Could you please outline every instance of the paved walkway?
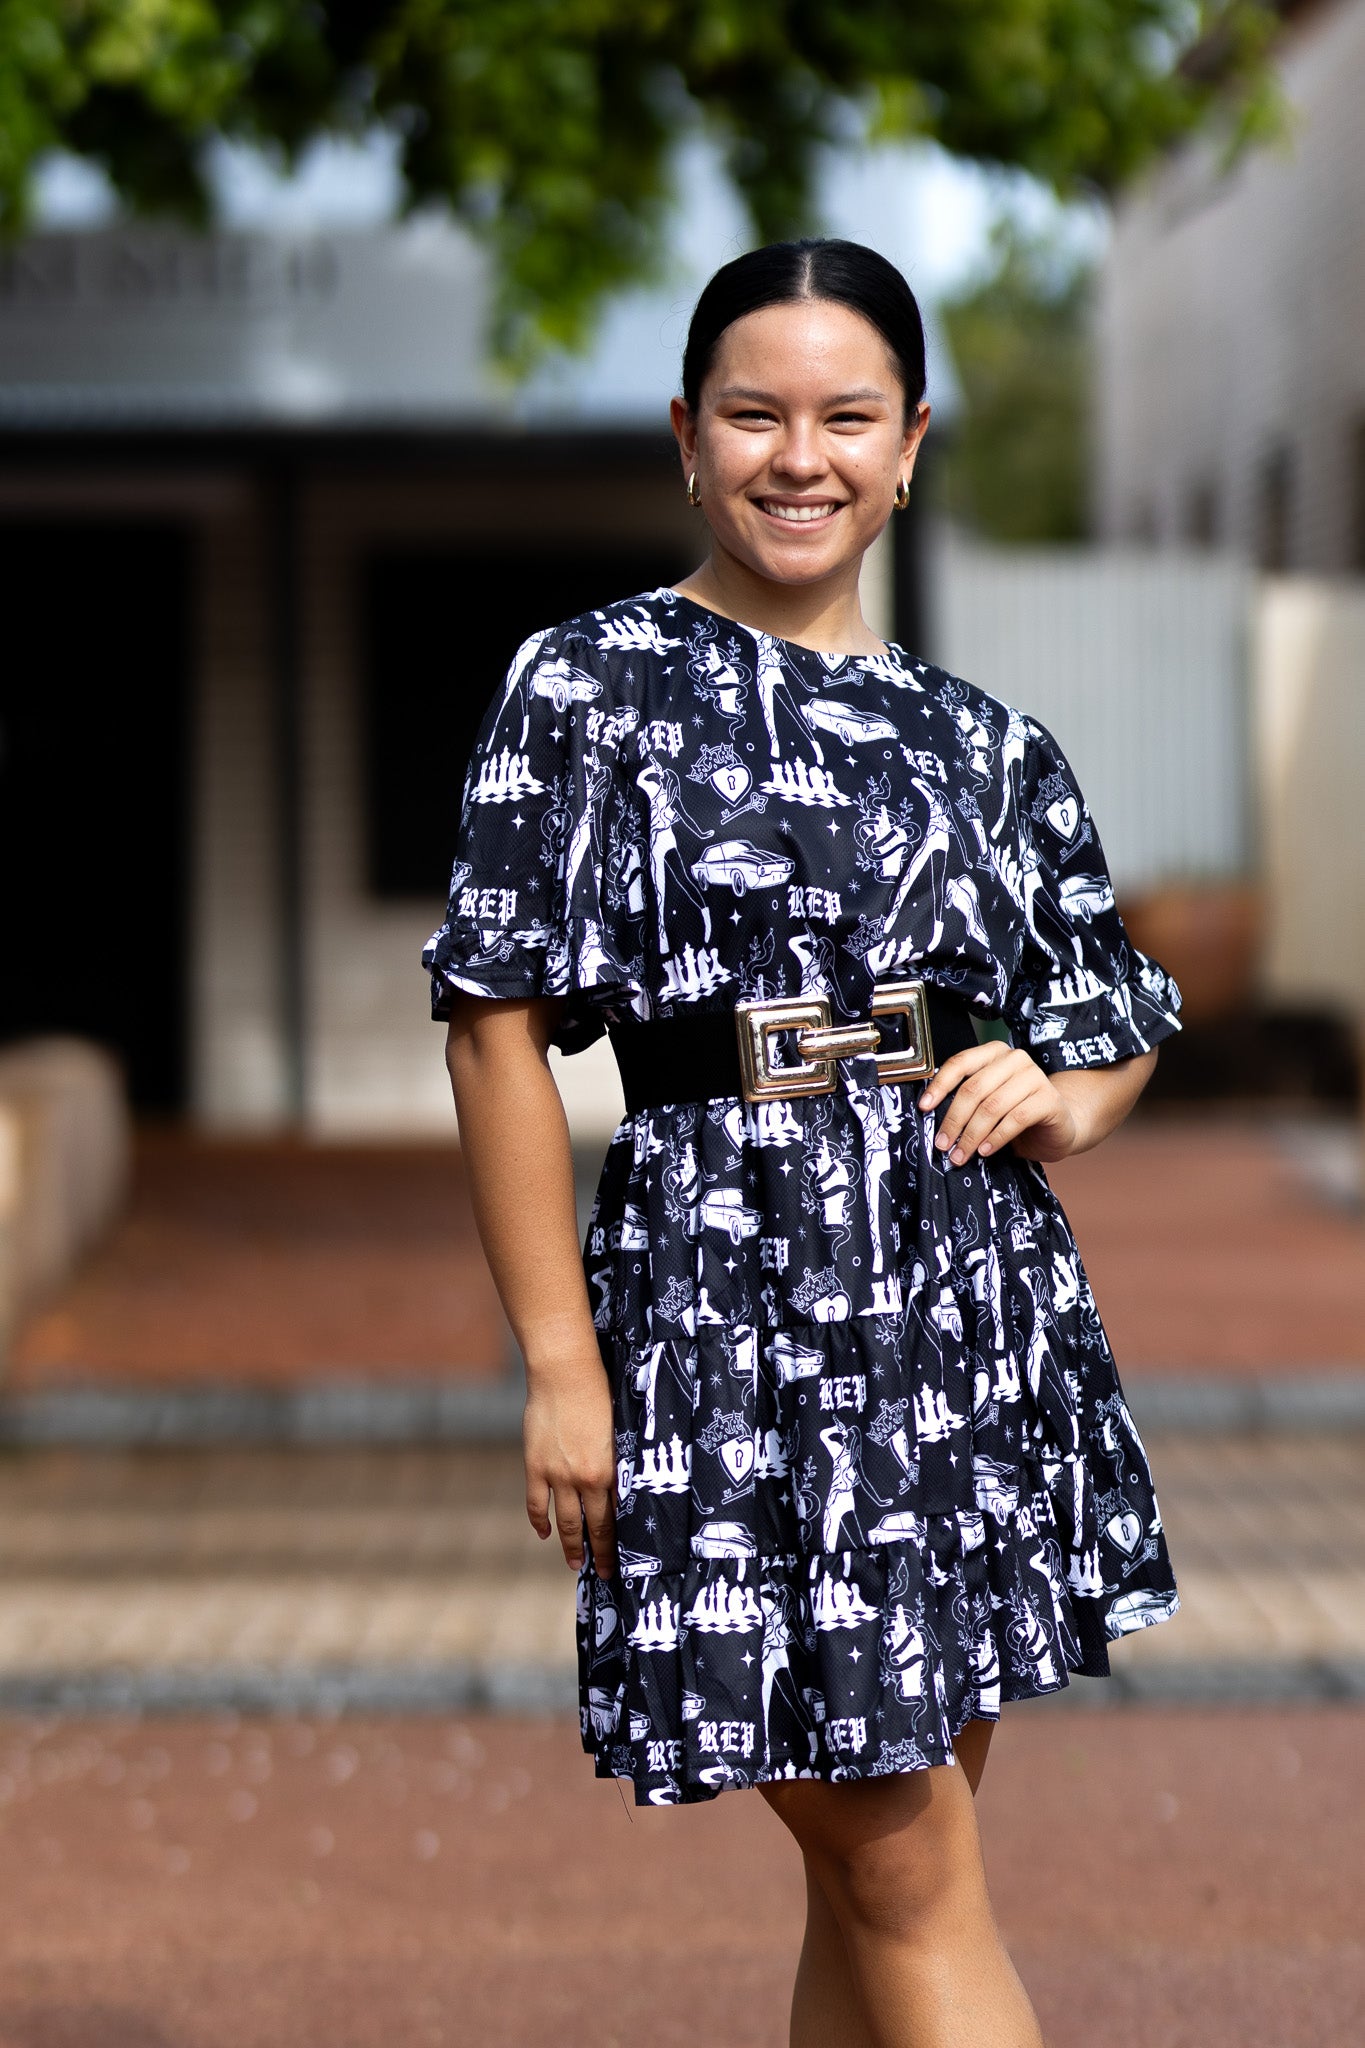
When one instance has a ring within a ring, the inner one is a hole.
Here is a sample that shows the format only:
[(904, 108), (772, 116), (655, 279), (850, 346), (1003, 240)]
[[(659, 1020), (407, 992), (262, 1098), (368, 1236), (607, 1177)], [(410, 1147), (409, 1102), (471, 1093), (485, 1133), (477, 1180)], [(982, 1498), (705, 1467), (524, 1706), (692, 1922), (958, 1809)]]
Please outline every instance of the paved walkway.
[[(704, 1808), (629, 1814), (614, 1787), (594, 1781), (568, 1719), (217, 1717), (149, 1721), (0, 1719), (0, 1803), (6, 1847), (5, 1910), (0, 1919), (0, 2048), (489, 2048), (553, 2041), (560, 2048), (781, 2048), (801, 1911), (798, 1863), (783, 1831), (755, 1794), (728, 1793)], [(1055, 1708), (1014, 1711), (998, 1736), (978, 1807), (999, 1918), (1054, 2048), (1356, 2048), (1365, 2014), (1365, 1857), (1359, 1820), (1365, 1773), (1362, 1717), (1342, 1710), (1231, 1716), (1175, 1710), (1092, 1717)]]
[[(221, 1384), (276, 1390), (359, 1376), (380, 1384), (426, 1378), (487, 1381), (504, 1373), (508, 1353), (501, 1317), (477, 1244), (458, 1152), (450, 1148), (238, 1146), (148, 1132), (140, 1138), (134, 1201), (124, 1222), (63, 1297), (33, 1319), (20, 1337), (7, 1387), (32, 1392), (74, 1384), (190, 1389)], [(1354, 1135), (1326, 1123), (1154, 1116), (1133, 1122), (1100, 1149), (1053, 1170), (1072, 1218), (1125, 1374), (1280, 1374), (1365, 1366), (1365, 1219), (1346, 1194)]]
[[(152, 1704), (573, 1702), (572, 1584), (554, 1545), (540, 1545), (524, 1519), (519, 1461), (511, 1445), (383, 1451), (30, 1452), (0, 1461), (0, 1705)], [(1123, 1698), (1365, 1697), (1365, 1434), (1154, 1437), (1149, 1442), (1184, 1604), (1178, 1618), (1116, 1647), (1117, 1687), (1078, 1685), (1077, 1698), (1091, 1707)]]
[(502, 1315), (479, 1249), (457, 1148), (219, 1143), (146, 1130), (138, 1137), (132, 1202), (126, 1217), (61, 1297), (32, 1319), (20, 1336), (6, 1384), (31, 1390), (76, 1381), (182, 1388), (223, 1381), (265, 1387), (314, 1383), (358, 1373), (379, 1381), (423, 1375), (487, 1378), (505, 1372), (508, 1352)]

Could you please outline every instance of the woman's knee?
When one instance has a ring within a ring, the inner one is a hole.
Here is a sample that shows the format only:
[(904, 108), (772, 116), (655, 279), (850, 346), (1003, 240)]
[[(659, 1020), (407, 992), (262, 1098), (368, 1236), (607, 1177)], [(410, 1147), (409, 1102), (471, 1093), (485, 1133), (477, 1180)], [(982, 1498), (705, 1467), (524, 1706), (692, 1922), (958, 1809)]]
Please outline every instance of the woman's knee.
[(834, 1786), (789, 1785), (770, 1801), (797, 1840), (838, 1917), (894, 1939), (910, 1939), (944, 1913), (959, 1915), (985, 1903), (985, 1887), (971, 1791), (961, 1772), (948, 1767), (899, 1779)]

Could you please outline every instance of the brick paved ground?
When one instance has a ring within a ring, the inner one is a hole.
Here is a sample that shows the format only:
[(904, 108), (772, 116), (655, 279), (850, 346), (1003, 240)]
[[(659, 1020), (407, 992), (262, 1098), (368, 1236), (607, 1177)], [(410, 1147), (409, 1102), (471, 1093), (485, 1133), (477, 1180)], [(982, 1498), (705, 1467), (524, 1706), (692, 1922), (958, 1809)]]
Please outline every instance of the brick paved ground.
[[(572, 2048), (780, 2048), (800, 1910), (795, 1854), (756, 1795), (728, 1793), (708, 1808), (628, 1815), (614, 1787), (593, 1781), (568, 1720), (219, 1718), (148, 1721), (0, 1721), (0, 1805), (6, 1852), (5, 1912), (0, 1918), (0, 2048), (518, 2048), (537, 2040)], [(1365, 1854), (1358, 1820), (1365, 1786), (1365, 1721), (1350, 1712), (1080, 1715), (1053, 1708), (1015, 1710), (1000, 1733), (980, 1801), (983, 1832), (1001, 1922), (1055, 2048), (1354, 2048), (1365, 2030)]]
[(1336, 1178), (1305, 1171), (1313, 1149), (1269, 1113), (1257, 1119), (1135, 1119), (1099, 1148), (1049, 1170), (1070, 1216), (1123, 1372), (1272, 1372), (1365, 1363), (1365, 1217), (1342, 1198)]
[[(82, 1380), (183, 1387), (213, 1381), (276, 1386), (357, 1374), (384, 1377), (499, 1374), (507, 1357), (500, 1315), (477, 1245), (457, 1152), (448, 1148), (234, 1146), (147, 1132), (139, 1140), (136, 1193), (129, 1216), (64, 1296), (32, 1320), (21, 1336), (7, 1384), (20, 1391)], [(1054, 1169), (1055, 1182), (1072, 1217), (1124, 1371), (1274, 1372), (1365, 1363), (1365, 1223), (1303, 1170), (1304, 1145), (1288, 1144), (1274, 1120), (1155, 1117), (1133, 1123), (1096, 1151)]]
[(183, 1386), (217, 1380), (267, 1386), (363, 1373), (378, 1378), (453, 1373), (482, 1377), (503, 1372), (508, 1354), (501, 1315), (477, 1242), (457, 1148), (225, 1144), (146, 1130), (138, 1137), (133, 1201), (128, 1215), (61, 1298), (32, 1319), (19, 1338), (7, 1385), (28, 1389), (79, 1379)]

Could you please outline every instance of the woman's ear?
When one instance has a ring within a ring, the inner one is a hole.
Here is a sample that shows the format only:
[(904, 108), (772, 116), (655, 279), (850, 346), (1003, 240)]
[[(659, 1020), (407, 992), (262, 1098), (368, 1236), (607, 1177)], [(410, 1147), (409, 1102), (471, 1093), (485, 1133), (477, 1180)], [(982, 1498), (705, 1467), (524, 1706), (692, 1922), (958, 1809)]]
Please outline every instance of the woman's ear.
[(670, 422), (679, 447), (684, 474), (688, 474), (696, 467), (697, 453), (696, 417), (685, 400), (675, 396), (670, 402)]
[(908, 479), (912, 475), (918, 450), (928, 426), (931, 409), (927, 402), (921, 401), (908, 422), (903, 437), (901, 457), (901, 473)]

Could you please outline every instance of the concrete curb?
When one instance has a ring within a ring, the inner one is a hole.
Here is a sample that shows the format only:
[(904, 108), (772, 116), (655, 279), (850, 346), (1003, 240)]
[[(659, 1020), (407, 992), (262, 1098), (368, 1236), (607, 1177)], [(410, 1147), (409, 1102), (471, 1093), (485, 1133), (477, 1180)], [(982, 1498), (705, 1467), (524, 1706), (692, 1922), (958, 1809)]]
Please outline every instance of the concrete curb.
[[(574, 1714), (577, 1709), (576, 1675), (570, 1667), (512, 1663), (486, 1665), (455, 1662), (388, 1666), (340, 1663), (284, 1666), (120, 1667), (83, 1671), (31, 1671), (0, 1674), (0, 1714), (200, 1714), (228, 1711), (265, 1714), (438, 1714), (476, 1711), (497, 1714)], [(1007, 1705), (1007, 1713), (1048, 1711), (1115, 1712), (1168, 1708), (1253, 1709), (1365, 1705), (1365, 1658), (1326, 1658), (1285, 1661), (1189, 1661), (1119, 1671), (1109, 1680), (1074, 1679), (1062, 1692)]]
[[(349, 1378), (281, 1389), (216, 1384), (166, 1389), (119, 1386), (76, 1385), (30, 1393), (0, 1393), (0, 1447), (66, 1446), (91, 1448), (210, 1447), (233, 1444), (314, 1447), (510, 1442), (519, 1439), (523, 1398), (520, 1375), (486, 1382)], [(1227, 1377), (1208, 1374), (1132, 1375), (1124, 1382), (1134, 1417), (1145, 1431), (1224, 1434), (1365, 1429), (1365, 1370), (1351, 1366), (1293, 1374)]]
[(517, 1441), (525, 1395), (519, 1378), (483, 1382), (337, 1380), (289, 1389), (258, 1389), (224, 1385), (162, 1390), (122, 1387), (71, 1387), (36, 1393), (0, 1395), (0, 1446), (173, 1447), (187, 1448), (245, 1444), (315, 1447), (355, 1444), (370, 1446)]
[(1223, 1434), (1316, 1431), (1365, 1428), (1365, 1371), (1354, 1365), (1293, 1374), (1225, 1377), (1198, 1373), (1126, 1377), (1125, 1390), (1138, 1426), (1149, 1430)]
[(341, 1663), (291, 1666), (117, 1667), (97, 1670), (12, 1672), (0, 1675), (0, 1714), (55, 1712), (69, 1715), (139, 1713), (205, 1713), (231, 1710), (266, 1714), (429, 1713), (476, 1711), (499, 1713), (576, 1712), (577, 1680), (573, 1669), (512, 1663), (490, 1666), (454, 1663), (381, 1666)]

